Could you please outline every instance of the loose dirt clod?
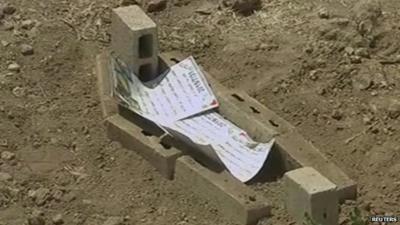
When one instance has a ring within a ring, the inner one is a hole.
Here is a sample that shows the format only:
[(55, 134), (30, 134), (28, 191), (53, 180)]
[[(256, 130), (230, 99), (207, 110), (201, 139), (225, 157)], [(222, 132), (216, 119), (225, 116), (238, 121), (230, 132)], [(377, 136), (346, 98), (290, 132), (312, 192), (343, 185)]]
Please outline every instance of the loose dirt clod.
[(14, 72), (19, 72), (21, 68), (19, 64), (15, 63), (12, 63), (8, 65), (8, 70)]
[(4, 160), (13, 160), (15, 158), (15, 154), (11, 152), (7, 151), (3, 151), (1, 154), (1, 158)]
[(241, 14), (246, 15), (250, 15), (255, 11), (261, 9), (262, 5), (262, 4), (261, 0), (235, 0), (231, 3), (230, 3), (233, 10)]
[(55, 225), (60, 225), (64, 223), (63, 216), (62, 214), (58, 214), (52, 217), (52, 223)]
[(19, 47), (21, 48), (21, 53), (25, 56), (33, 55), (34, 54), (34, 50), (32, 46), (27, 44), (23, 44)]
[(147, 11), (150, 12), (157, 12), (161, 11), (165, 9), (167, 5), (167, 1), (165, 0), (152, 0), (147, 3)]
[(3, 8), (3, 13), (6, 14), (10, 15), (15, 13), (17, 9), (16, 8), (16, 7), (10, 4), (6, 4)]
[(35, 22), (31, 20), (25, 20), (21, 22), (21, 27), (24, 29), (29, 30), (33, 28), (35, 24)]
[(9, 181), (13, 179), (13, 178), (9, 173), (1, 172), (0, 173), (0, 181)]

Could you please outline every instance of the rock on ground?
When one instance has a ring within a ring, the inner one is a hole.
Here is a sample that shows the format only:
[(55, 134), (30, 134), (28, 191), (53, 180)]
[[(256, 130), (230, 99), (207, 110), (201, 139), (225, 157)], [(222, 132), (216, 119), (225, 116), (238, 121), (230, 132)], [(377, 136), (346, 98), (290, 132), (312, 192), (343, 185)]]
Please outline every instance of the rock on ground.
[(150, 12), (157, 12), (161, 11), (165, 9), (167, 5), (167, 1), (165, 0), (152, 0), (148, 2), (147, 7), (147, 11)]
[(21, 53), (25, 56), (32, 55), (34, 54), (34, 50), (32, 46), (27, 44), (23, 44), (19, 47), (21, 48)]
[(60, 225), (64, 223), (63, 216), (62, 214), (59, 214), (55, 215), (52, 219), (52, 223), (55, 225)]
[(2, 172), (0, 172), (0, 181), (8, 181), (12, 180), (12, 176), (8, 173)]
[(262, 5), (262, 1), (260, 0), (222, 0), (222, 5), (226, 7), (231, 7), (234, 11), (246, 16), (250, 15), (255, 11), (261, 9)]
[(3, 8), (3, 10), (2, 10), (4, 14), (8, 14), (10, 15), (16, 12), (16, 8), (12, 5), (10, 4), (6, 4)]
[(3, 151), (1, 154), (1, 158), (4, 160), (13, 160), (15, 158), (15, 154), (11, 152), (7, 151)]

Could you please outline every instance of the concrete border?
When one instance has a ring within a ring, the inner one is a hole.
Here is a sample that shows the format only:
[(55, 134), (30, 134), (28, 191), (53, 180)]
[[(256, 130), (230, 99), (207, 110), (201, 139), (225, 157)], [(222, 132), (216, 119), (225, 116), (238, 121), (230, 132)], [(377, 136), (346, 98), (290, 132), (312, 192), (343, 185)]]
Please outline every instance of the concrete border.
[(112, 98), (111, 95), (112, 88), (109, 74), (110, 73), (109, 66), (109, 58), (108, 54), (104, 53), (99, 55), (96, 58), (96, 71), (95, 71), (97, 79), (98, 94), (100, 99), (100, 105), (102, 113), (103, 118), (105, 119), (113, 115), (118, 113), (118, 106)]
[(167, 148), (160, 144), (160, 139), (155, 136), (149, 136), (138, 126), (119, 115), (114, 115), (106, 119), (106, 124), (107, 132), (108, 136), (111, 140), (120, 142), (124, 148), (136, 151), (158, 170), (165, 178), (169, 179), (173, 179), (174, 175), (175, 167), (175, 163), (177, 158), (182, 155), (181, 151), (180, 151), (173, 147)]
[(271, 209), (266, 199), (236, 179), (226, 172), (218, 173), (213, 172), (204, 167), (188, 156), (182, 156), (177, 161), (175, 178), (177, 183), (195, 193), (199, 196), (209, 201), (218, 208), (225, 217), (230, 221), (241, 224), (246, 225), (256, 224), (261, 219), (270, 215)]
[[(215, 172), (195, 161), (189, 156), (182, 156), (186, 153), (174, 147), (167, 149), (161, 144), (162, 140), (159, 135), (143, 132), (147, 127), (146, 123), (135, 118), (128, 118), (122, 115), (115, 100), (110, 97), (111, 89), (109, 75), (109, 53), (104, 53), (97, 57), (96, 73), (98, 78), (99, 92), (103, 116), (106, 120), (106, 126), (108, 135), (112, 140), (120, 142), (125, 148), (134, 150), (147, 160), (167, 179), (175, 179), (178, 183), (196, 193), (201, 197), (207, 199), (220, 210), (223, 215), (230, 220), (242, 224), (255, 224), (259, 219), (270, 215), (270, 206), (259, 194), (235, 179), (228, 172)], [(338, 194), (341, 200), (355, 198), (356, 192), (356, 184), (334, 164), (324, 157), (322, 153), (298, 133), (294, 127), (267, 108), (246, 94), (238, 91), (226, 89), (208, 74), (206, 74), (221, 104), (220, 112), (238, 125), (248, 130), (249, 134), (260, 141), (264, 138), (276, 137), (278, 152), (283, 155), (285, 171), (307, 166), (311, 166), (338, 186)], [(165, 54), (160, 57), (167, 64), (174, 63), (169, 59), (177, 57)], [(255, 108), (258, 113), (254, 113)]]
[[(258, 141), (263, 141), (263, 138), (269, 139), (274, 136), (276, 140), (276, 149), (279, 153), (284, 166), (283, 170), (287, 171), (303, 167), (312, 167), (333, 182), (337, 187), (338, 194), (341, 201), (348, 199), (355, 199), (357, 194), (357, 184), (351, 179), (338, 167), (324, 156), (313, 144), (308, 141), (299, 133), (295, 127), (272, 111), (244, 92), (236, 90), (229, 90), (222, 85), (209, 74), (203, 71), (220, 103), (220, 112), (230, 120), (247, 131), (252, 137)], [(161, 58), (168, 64), (184, 59), (178, 52), (167, 53), (161, 54)]]

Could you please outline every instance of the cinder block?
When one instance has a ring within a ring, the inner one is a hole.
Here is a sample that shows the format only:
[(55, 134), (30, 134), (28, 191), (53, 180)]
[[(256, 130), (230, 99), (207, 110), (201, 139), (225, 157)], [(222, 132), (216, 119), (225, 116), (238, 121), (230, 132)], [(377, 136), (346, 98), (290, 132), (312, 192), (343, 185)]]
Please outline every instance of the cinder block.
[(338, 225), (339, 208), (338, 195), (336, 191), (336, 185), (323, 176), (314, 169), (310, 167), (306, 167), (295, 170), (286, 173), (283, 179), (286, 193), (285, 198), (286, 196), (285, 202), (288, 213), (295, 219), (298, 224), (303, 224), (306, 220), (307, 214), (316, 224), (327, 225)]
[(111, 86), (112, 84), (109, 72), (109, 55), (105, 53), (98, 55), (96, 59), (96, 73), (97, 79), (98, 93), (100, 100), (100, 104), (103, 117), (103, 118), (107, 118), (113, 115), (118, 113), (118, 105), (115, 101), (111, 96), (112, 88)]
[(161, 145), (158, 137), (153, 136), (149, 136), (149, 134), (142, 132), (143, 130), (131, 122), (119, 115), (113, 115), (106, 120), (106, 124), (107, 132), (109, 138), (114, 141), (120, 142), (122, 146), (128, 149), (136, 151), (139, 154), (144, 158), (158, 170), (165, 178), (169, 179), (173, 179), (175, 167), (176, 159), (183, 154), (178, 150), (173, 147), (165, 146)]
[(114, 9), (112, 13), (112, 23), (111, 31), (112, 39), (111, 44), (112, 52), (126, 64), (141, 80), (146, 81), (153, 79), (158, 75), (158, 48), (157, 26), (145, 13), (140, 7), (133, 5), (135, 6), (122, 7)]
[(176, 164), (175, 179), (179, 184), (198, 195), (200, 197), (205, 199), (218, 208), (222, 215), (232, 222), (246, 225), (255, 224), (262, 218), (269, 216), (271, 208), (267, 201), (244, 184), (234, 178), (226, 172), (216, 173), (204, 167), (195, 161), (189, 156), (183, 156), (178, 159)]

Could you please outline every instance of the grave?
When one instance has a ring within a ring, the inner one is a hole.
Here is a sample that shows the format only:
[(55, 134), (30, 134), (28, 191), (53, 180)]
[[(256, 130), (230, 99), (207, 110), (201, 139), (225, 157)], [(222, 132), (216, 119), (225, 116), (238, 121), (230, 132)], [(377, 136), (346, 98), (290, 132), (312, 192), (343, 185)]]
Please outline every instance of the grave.
[[(312, 143), (308, 141), (297, 131), (295, 127), (272, 111), (242, 91), (227, 89), (205, 71), (202, 70), (219, 102), (218, 112), (226, 118), (244, 130), (256, 141), (263, 142), (275, 137), (275, 142), (267, 161), (262, 170), (252, 182), (241, 183), (222, 167), (204, 156), (193, 151), (191, 146), (178, 139), (165, 136), (164, 131), (152, 122), (136, 114), (116, 102), (111, 95), (112, 91), (111, 70), (111, 58), (115, 56), (125, 61), (128, 67), (144, 81), (154, 79), (155, 76), (185, 58), (178, 53), (158, 53), (157, 26), (138, 6), (131, 6), (114, 9), (113, 16), (111, 49), (99, 55), (96, 60), (96, 70), (101, 107), (109, 139), (120, 142), (124, 147), (135, 151), (148, 161), (166, 178), (197, 194), (200, 198), (204, 198), (217, 207), (223, 216), (236, 223), (243, 224), (256, 224), (259, 219), (270, 216), (271, 207), (266, 197), (252, 188), (253, 183), (274, 182), (285, 177), (285, 181), (296, 181), (296, 176), (292, 174), (297, 171), (301, 172), (304, 167), (309, 167), (318, 174), (318, 179), (314, 179), (315, 185), (332, 185), (327, 189), (332, 199), (342, 202), (347, 199), (352, 199), (356, 198), (357, 187), (355, 182), (351, 179), (339, 168), (322, 154)], [(301, 185), (291, 185), (293, 182), (284, 182), (284, 185), (291, 184), (290, 196), (281, 201), (297, 201), (309, 189), (303, 190)], [(298, 218), (296, 210), (288, 206), (288, 211), (294, 218)], [(309, 216), (320, 221), (318, 212)], [(314, 201), (307, 201), (312, 206)]]

